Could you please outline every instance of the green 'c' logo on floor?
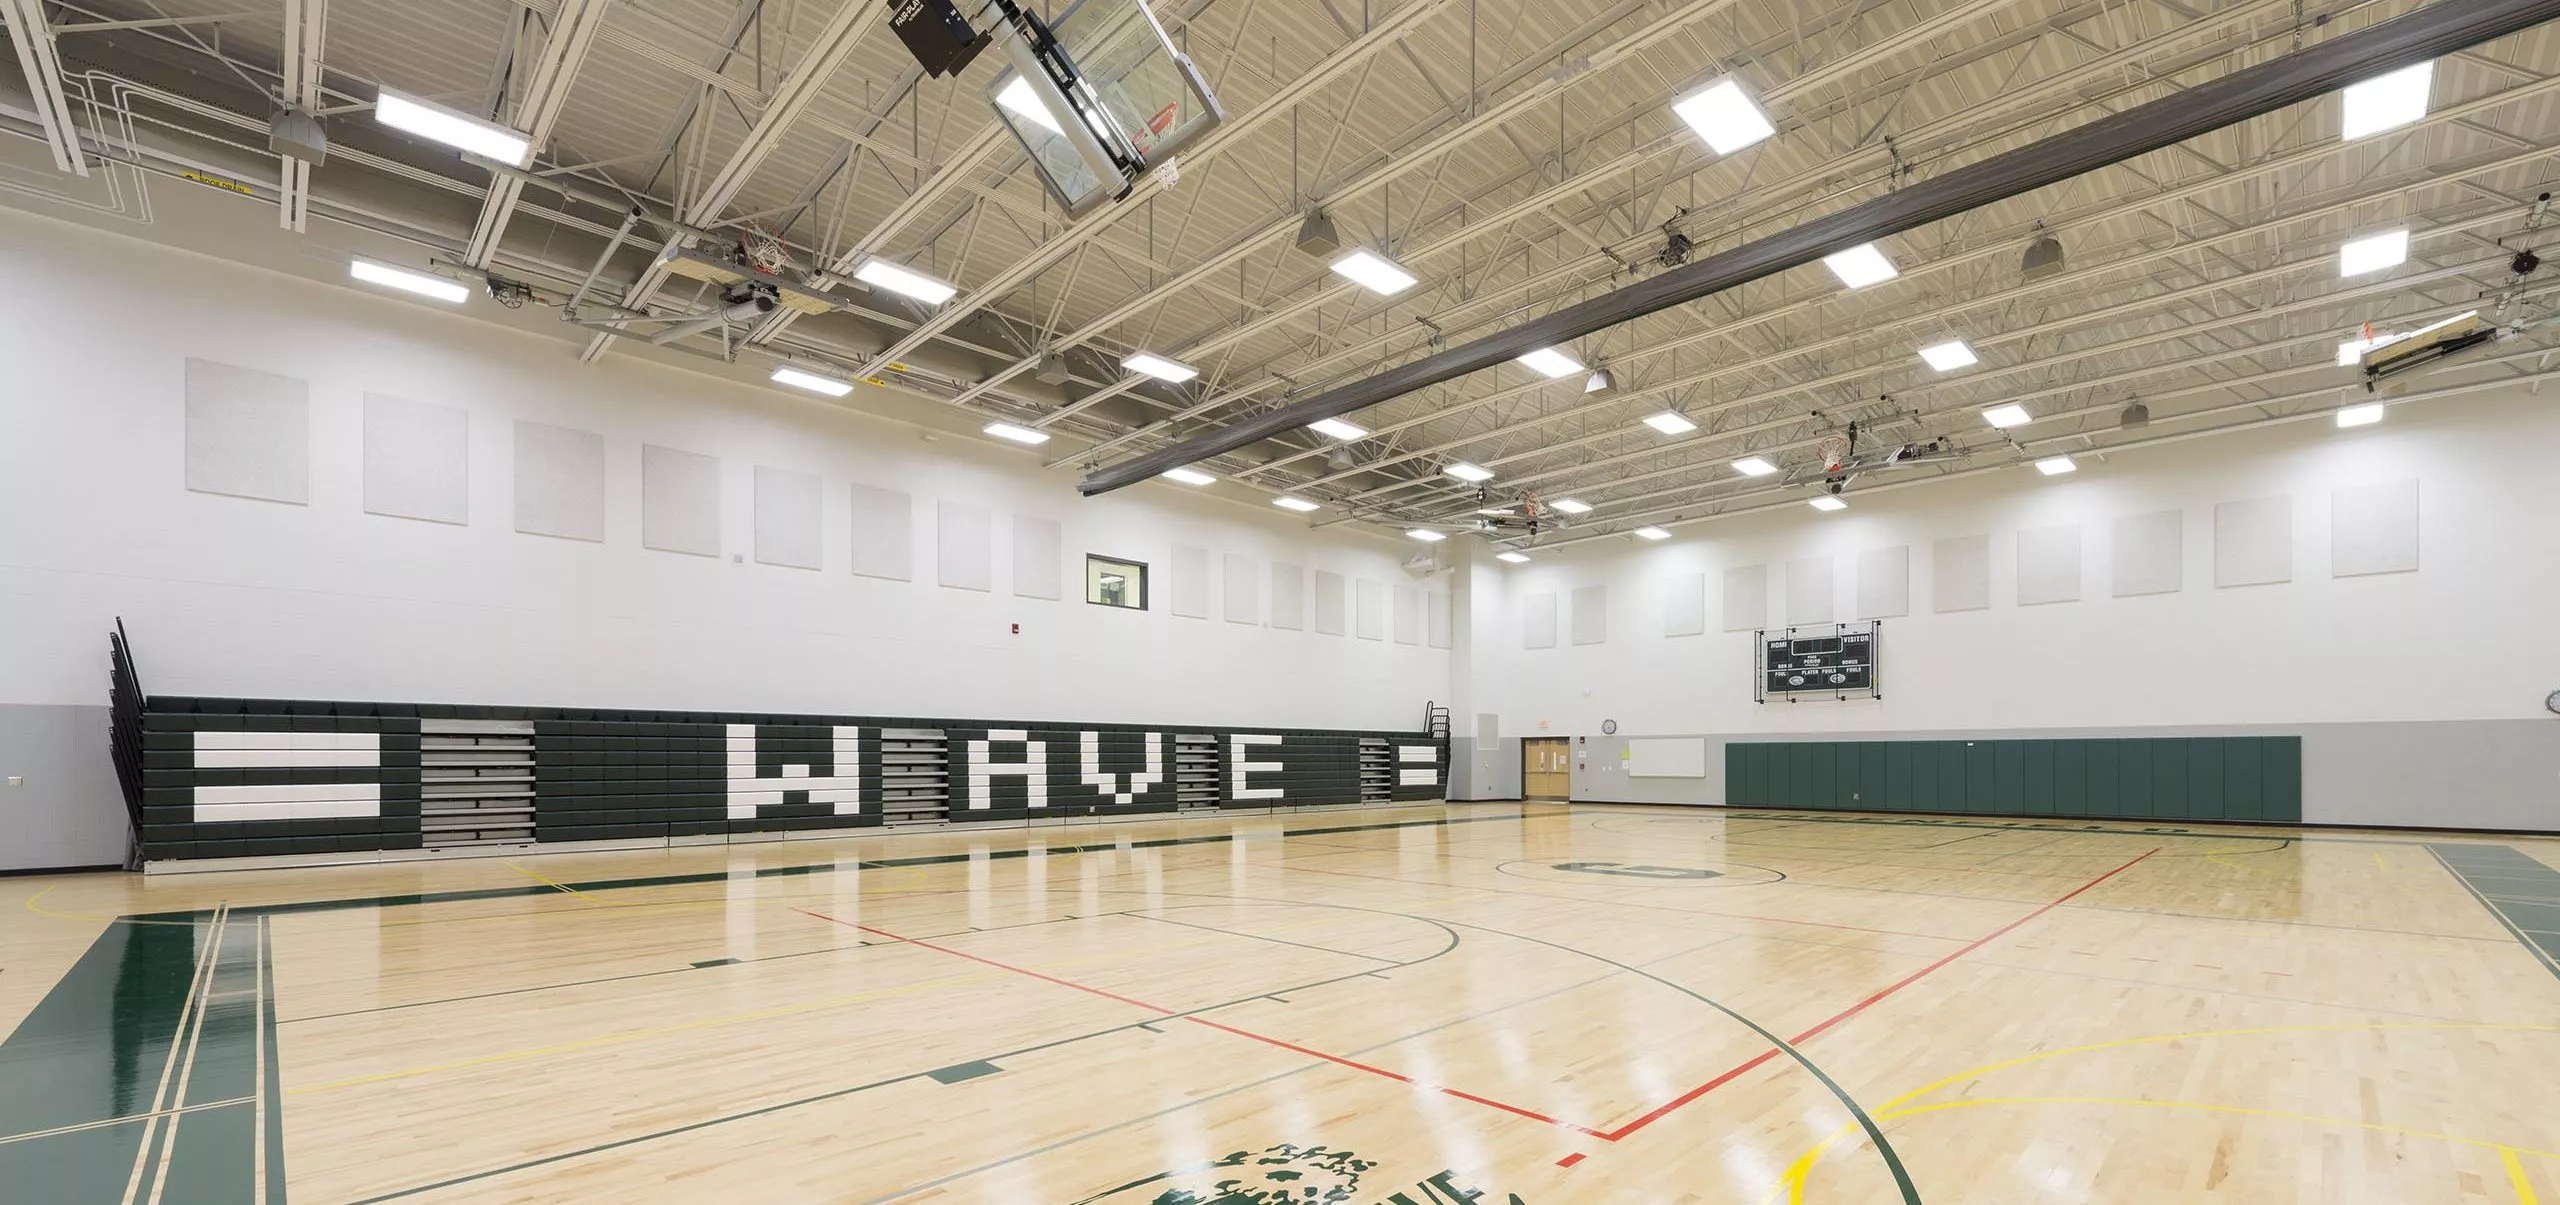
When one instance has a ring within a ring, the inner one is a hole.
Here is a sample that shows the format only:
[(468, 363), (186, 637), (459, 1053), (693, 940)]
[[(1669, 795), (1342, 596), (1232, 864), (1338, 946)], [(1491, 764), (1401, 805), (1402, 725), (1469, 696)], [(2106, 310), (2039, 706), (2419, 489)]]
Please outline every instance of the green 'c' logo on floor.
[(1607, 875), (1658, 880), (1704, 880), (1723, 877), (1723, 872), (1691, 867), (1674, 867), (1606, 862), (1565, 862), (1550, 865), (1552, 869), (1569, 872)]

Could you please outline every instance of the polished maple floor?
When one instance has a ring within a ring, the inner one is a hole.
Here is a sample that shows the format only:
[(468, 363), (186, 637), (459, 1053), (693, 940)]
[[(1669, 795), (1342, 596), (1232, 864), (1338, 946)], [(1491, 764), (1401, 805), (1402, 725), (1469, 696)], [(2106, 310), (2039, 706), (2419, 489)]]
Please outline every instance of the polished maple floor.
[(79, 875), (0, 884), (0, 1198), (44, 1202), (978, 1202), (1020, 1205), (1737, 1203), (2560, 1203), (2560, 974), (2554, 971), (2560, 841), (1547, 805), (1452, 805), (204, 875)]

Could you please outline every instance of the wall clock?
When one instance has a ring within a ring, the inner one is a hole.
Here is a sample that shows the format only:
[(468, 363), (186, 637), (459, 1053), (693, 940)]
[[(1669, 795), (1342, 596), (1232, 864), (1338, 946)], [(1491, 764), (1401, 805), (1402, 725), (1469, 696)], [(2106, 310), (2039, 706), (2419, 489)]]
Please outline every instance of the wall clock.
[(2545, 704), (2547, 709), (2556, 714), (2560, 714), (2560, 691), (2555, 691), (2546, 697)]
[[(1615, 719), (1603, 720), (1602, 731), (1604, 735), (1614, 735), (1619, 730)], [(2555, 711), (2560, 711), (2560, 692), (2555, 692), (2552, 701)]]

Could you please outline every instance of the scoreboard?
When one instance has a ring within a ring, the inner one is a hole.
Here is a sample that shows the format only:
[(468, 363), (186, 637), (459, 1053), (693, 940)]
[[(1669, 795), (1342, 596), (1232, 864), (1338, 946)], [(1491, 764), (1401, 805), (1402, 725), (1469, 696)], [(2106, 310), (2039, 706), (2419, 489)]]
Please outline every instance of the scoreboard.
[(1764, 702), (1773, 695), (1792, 699), (1809, 695), (1881, 697), (1878, 656), (1880, 651), (1880, 620), (1861, 623), (1824, 625), (1759, 631), (1761, 659), (1754, 700)]

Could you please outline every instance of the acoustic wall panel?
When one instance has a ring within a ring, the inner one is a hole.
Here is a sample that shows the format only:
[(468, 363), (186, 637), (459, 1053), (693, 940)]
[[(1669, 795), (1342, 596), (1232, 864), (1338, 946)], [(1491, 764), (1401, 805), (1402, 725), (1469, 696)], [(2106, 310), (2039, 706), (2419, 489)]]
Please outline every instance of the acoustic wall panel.
[(1061, 525), (1055, 520), (1017, 514), (1013, 518), (1013, 588), (1015, 596), (1056, 601), (1062, 597), (1062, 546)]
[(185, 485), (191, 491), (307, 505), (309, 489), (309, 384), (304, 380), (190, 357), (185, 363)]
[(2022, 606), (2077, 601), (2081, 592), (2082, 565), (2081, 532), (2077, 523), (2022, 530), (2017, 533), (2017, 603)]
[(1357, 639), (1384, 641), (1387, 637), (1387, 592), (1385, 583), (1365, 578), (1356, 579), (1355, 615)]
[(2332, 576), (2339, 577), (2406, 572), (2419, 568), (2419, 481), (2408, 479), (2335, 489), (2332, 496)]
[(2228, 587), (2289, 582), (2293, 575), (2292, 499), (2287, 495), (2222, 503), (2215, 507), (2215, 586)]
[(1172, 547), (1169, 580), (1169, 610), (1177, 617), (1206, 619), (1209, 612), (1208, 552), (1204, 549), (1178, 544)]
[(1298, 565), (1274, 561), (1271, 567), (1271, 626), (1277, 629), (1294, 631), (1303, 630), (1306, 618), (1306, 587), (1304, 569)]
[(1314, 573), (1314, 628), (1319, 634), (1346, 635), (1346, 581), (1340, 574), (1319, 570)]
[(1727, 568), (1723, 573), (1722, 631), (1747, 631), (1766, 627), (1768, 622), (1769, 584), (1766, 564)]
[(1423, 639), (1422, 594), (1417, 587), (1404, 584), (1395, 584), (1392, 591), (1393, 621), (1393, 636), (1395, 643), (1407, 645), (1420, 645)]
[(758, 563), (815, 570), (823, 567), (822, 536), (823, 481), (816, 475), (759, 465), (754, 468), (754, 554)]
[(2119, 517), (2112, 522), (2112, 595), (2120, 597), (2178, 592), (2183, 584), (2183, 511), (2173, 510)]
[(1833, 623), (1838, 617), (1836, 602), (1836, 562), (1831, 556), (1792, 559), (1787, 562), (1785, 573), (1787, 602), (1785, 615), (1788, 625)]
[(1607, 593), (1605, 585), (1596, 584), (1574, 588), (1570, 598), (1570, 629), (1572, 643), (1576, 645), (1603, 644), (1607, 637)]
[(514, 423), (514, 524), (521, 533), (597, 542), (606, 539), (606, 453), (602, 435), (527, 421)]
[(1557, 647), (1557, 595), (1552, 592), (1529, 593), (1523, 597), (1523, 648), (1528, 649), (1551, 649)]
[(468, 414), (463, 410), (368, 392), (364, 412), (364, 510), (373, 514), (457, 525), (469, 523)]
[(1940, 613), (1987, 609), (1990, 605), (1990, 555), (1988, 534), (1936, 540), (1932, 545), (1933, 611)]
[(986, 508), (960, 502), (942, 501), (937, 504), (937, 581), (944, 587), (992, 593), (992, 528), (990, 511)]
[(642, 541), (645, 548), (715, 558), (721, 554), (722, 515), (719, 460), (713, 457), (652, 445), (642, 446)]
[(1705, 575), (1700, 573), (1667, 575), (1663, 580), (1663, 637), (1677, 637), (1703, 634), (1706, 629), (1704, 594)]
[(1453, 620), (1450, 595), (1444, 591), (1428, 591), (1425, 597), (1426, 622), (1429, 648), (1448, 649), (1453, 647)]
[(1262, 592), (1259, 569), (1255, 559), (1236, 553), (1226, 553), (1223, 557), (1224, 597), (1224, 618), (1231, 623), (1258, 625), (1261, 621), (1260, 604)]
[(1856, 597), (1857, 607), (1855, 618), (1866, 619), (1907, 616), (1910, 612), (1910, 550), (1907, 545), (1863, 551), (1859, 556), (1857, 564)]
[(911, 581), (913, 577), (914, 518), (912, 497), (905, 493), (856, 483), (851, 486), (851, 570), (854, 574), (886, 580)]

